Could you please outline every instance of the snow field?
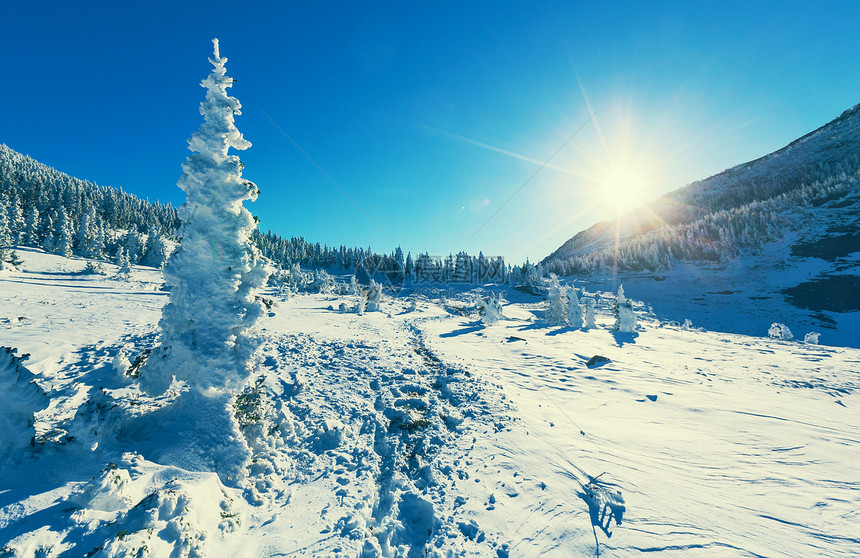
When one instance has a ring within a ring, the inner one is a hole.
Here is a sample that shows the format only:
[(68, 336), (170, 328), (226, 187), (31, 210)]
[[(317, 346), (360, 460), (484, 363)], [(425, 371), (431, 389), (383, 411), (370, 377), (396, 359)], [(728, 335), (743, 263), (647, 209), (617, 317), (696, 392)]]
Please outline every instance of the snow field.
[[(488, 326), (475, 310), (472, 294), (445, 300), (382, 298), (379, 312), (343, 313), (328, 309), (355, 305), (355, 296), (299, 295), (280, 300), (258, 326), (263, 344), (254, 361), (248, 387), (236, 400), (237, 417), (251, 457), (242, 483), (230, 488), (183, 452), (182, 436), (212, 427), (185, 430), (167, 420), (180, 384), (158, 397), (146, 396), (128, 374), (138, 354), (153, 345), (164, 296), (158, 271), (135, 266), (128, 281), (97, 275), (76, 275), (86, 262), (22, 249), (23, 269), (0, 274), (0, 343), (32, 355), (24, 363), (48, 397), (49, 406), (35, 415), (36, 444), (0, 470), (0, 556), (442, 556), (581, 556), (626, 556), (643, 554), (722, 556), (851, 556), (860, 553), (856, 528), (860, 499), (855, 463), (860, 462), (859, 351), (662, 326), (639, 307), (639, 334), (612, 332), (611, 295), (598, 298), (596, 329), (546, 326), (541, 298), (507, 290), (502, 319)], [(611, 360), (589, 368), (585, 363), (597, 354)], [(166, 436), (146, 436), (157, 421)]]

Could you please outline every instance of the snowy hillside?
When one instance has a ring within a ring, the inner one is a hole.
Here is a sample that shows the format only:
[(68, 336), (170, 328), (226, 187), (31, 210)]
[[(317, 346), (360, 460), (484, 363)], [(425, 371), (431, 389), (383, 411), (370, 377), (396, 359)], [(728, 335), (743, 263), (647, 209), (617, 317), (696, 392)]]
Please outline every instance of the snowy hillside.
[(823, 330), (823, 343), (860, 347), (860, 338), (854, 332), (860, 320), (860, 274), (856, 271), (860, 248), (857, 224), (860, 213), (860, 105), (826, 125), (774, 153), (680, 189), (608, 223), (600, 223), (574, 236), (541, 263), (546, 271), (600, 281), (610, 289), (622, 281), (633, 295), (649, 302), (660, 316), (680, 320), (691, 318), (705, 327), (760, 336), (771, 321), (785, 321), (797, 328)]
[[(216, 474), (178, 466), (184, 449), (168, 437), (149, 437), (133, 427), (169, 408), (181, 385), (155, 397), (139, 390), (137, 358), (154, 345), (161, 309), (168, 299), (159, 270), (135, 266), (127, 278), (107, 263), (104, 274), (82, 274), (87, 262), (23, 248), (21, 269), (0, 270), (0, 344), (18, 349), (0, 353), (0, 387), (31, 395), (4, 402), (4, 416), (18, 421), (20, 432), (0, 457), (0, 556), (582, 556), (635, 556), (857, 556), (860, 552), (857, 526), (860, 495), (855, 466), (860, 460), (860, 351), (697, 330), (659, 323), (638, 302), (639, 333), (613, 333), (610, 299), (587, 284), (581, 300), (597, 300), (597, 328), (548, 327), (542, 299), (502, 287), (504, 318), (489, 326), (482, 321), (472, 293), (451, 291), (443, 298), (383, 296), (379, 312), (340, 312), (357, 304), (355, 295), (263, 293), (275, 303), (259, 324), (260, 347), (248, 386), (233, 406), (251, 452), (246, 485), (225, 487)], [(595, 354), (610, 359), (588, 366)]]

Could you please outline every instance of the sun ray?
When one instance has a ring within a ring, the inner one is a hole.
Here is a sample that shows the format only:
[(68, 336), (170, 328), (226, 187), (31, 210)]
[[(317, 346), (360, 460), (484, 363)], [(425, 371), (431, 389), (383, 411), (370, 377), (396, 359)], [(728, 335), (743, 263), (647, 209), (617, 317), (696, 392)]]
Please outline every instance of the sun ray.
[(588, 176), (566, 167), (555, 164), (549, 163), (524, 155), (473, 139), (447, 131), (427, 126), (425, 128), (438, 134), (448, 137), (488, 150), (519, 160), (527, 162), (573, 176), (581, 178), (588, 178)]

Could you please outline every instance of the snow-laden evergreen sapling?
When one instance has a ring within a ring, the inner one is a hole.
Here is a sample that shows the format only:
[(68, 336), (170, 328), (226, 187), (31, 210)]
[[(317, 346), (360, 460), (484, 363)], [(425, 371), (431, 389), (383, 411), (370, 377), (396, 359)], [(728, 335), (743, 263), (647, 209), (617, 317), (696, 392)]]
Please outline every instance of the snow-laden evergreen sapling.
[(548, 295), (546, 301), (547, 305), (546, 316), (546, 320), (550, 326), (562, 326), (568, 324), (568, 313), (566, 288), (560, 285), (558, 278), (555, 274), (551, 274), (550, 278)]
[(18, 453), (33, 444), (35, 435), (35, 413), (48, 407), (48, 398), (35, 381), (35, 376), (21, 363), (28, 355), (17, 356), (14, 349), (0, 346), (0, 399), (4, 402), (0, 409), (0, 467), (9, 459), (14, 459)]
[(592, 329), (597, 327), (595, 317), (595, 300), (591, 298), (585, 299), (585, 328)]
[(73, 247), (74, 237), (71, 222), (67, 215), (65, 209), (61, 208), (59, 212), (59, 220), (57, 226), (57, 234), (54, 242), (53, 251), (54, 253), (68, 258), (72, 256), (73, 252)]
[(568, 290), (568, 324), (572, 327), (577, 329), (583, 327), (583, 310), (578, 297), (576, 293), (576, 289), (572, 286)]
[(10, 247), (12, 241), (10, 231), (8, 225), (8, 219), (6, 213), (0, 205), (0, 270), (2, 270), (6, 267), (6, 263), (10, 257), (11, 251)]
[(118, 275), (126, 275), (130, 274), (131, 270), (129, 259), (127, 253), (122, 245), (118, 245), (116, 250), (115, 257), (115, 263), (118, 268)]
[(366, 311), (371, 312), (376, 312), (381, 311), (380, 306), (383, 294), (382, 285), (381, 285), (371, 278), (367, 296)]
[[(490, 293), (486, 296), (478, 296), (478, 311), (482, 322), (487, 325), (492, 325), (504, 318), (503, 312), (502, 297), (501, 293)], [(415, 303), (413, 298), (413, 304)]]
[(636, 332), (637, 324), (637, 319), (633, 308), (632, 301), (627, 299), (624, 294), (623, 285), (619, 285), (619, 288), (616, 297), (614, 310), (616, 319), (614, 326), (614, 331), (628, 333), (632, 333)]
[(181, 243), (169, 259), (164, 271), (165, 283), (170, 287), (170, 298), (162, 313), (159, 344), (149, 357), (140, 375), (141, 387), (150, 394), (164, 393), (174, 378), (184, 382), (189, 390), (182, 394), (173, 412), (176, 443), (188, 444), (188, 450), (177, 460), (187, 467), (214, 469), (225, 482), (236, 482), (250, 454), (238, 428), (231, 404), (232, 395), (240, 390), (249, 374), (249, 361), (259, 342), (249, 331), (263, 312), (263, 307), (253, 293), (267, 281), (269, 271), (250, 237), (257, 224), (242, 202), (255, 200), (259, 192), (257, 185), (241, 177), (243, 165), (238, 157), (228, 152), (230, 148), (244, 150), (251, 146), (234, 125), (234, 116), (240, 113), (240, 102), (226, 93), (234, 80), (226, 75), (225, 62), (214, 39), (213, 71), (201, 84), (206, 90), (206, 97), (199, 107), (205, 121), (188, 142), (192, 153), (183, 165), (184, 174), (177, 184), (186, 192), (186, 201), (179, 209)]

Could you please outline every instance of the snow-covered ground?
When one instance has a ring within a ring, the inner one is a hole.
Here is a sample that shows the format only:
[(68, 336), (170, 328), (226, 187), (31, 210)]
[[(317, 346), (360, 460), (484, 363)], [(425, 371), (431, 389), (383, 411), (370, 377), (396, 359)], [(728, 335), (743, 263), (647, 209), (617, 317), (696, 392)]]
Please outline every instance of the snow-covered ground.
[[(35, 444), (0, 465), (0, 556), (553, 556), (662, 554), (716, 556), (860, 556), (860, 396), (860, 350), (677, 328), (640, 314), (639, 335), (614, 333), (606, 296), (598, 304), (598, 328), (584, 331), (545, 326), (540, 298), (507, 290), (504, 321), (484, 326), (464, 296), (435, 299), (386, 298), (381, 312), (341, 313), (335, 309), (350, 296), (315, 295), (271, 296), (276, 303), (259, 327), (264, 340), (252, 377), (253, 388), (240, 398), (241, 421), (254, 454), (245, 484), (225, 487), (214, 473), (184, 470), (173, 465), (182, 447), (167, 437), (129, 431), (135, 417), (158, 413), (176, 393), (147, 398), (126, 373), (137, 355), (153, 345), (161, 307), (167, 300), (158, 270), (137, 267), (128, 278), (80, 274), (86, 262), (22, 249), (23, 269), (0, 272), (0, 346), (15, 347), (51, 402), (36, 415)], [(611, 361), (589, 367), (586, 362), (597, 354)]]

